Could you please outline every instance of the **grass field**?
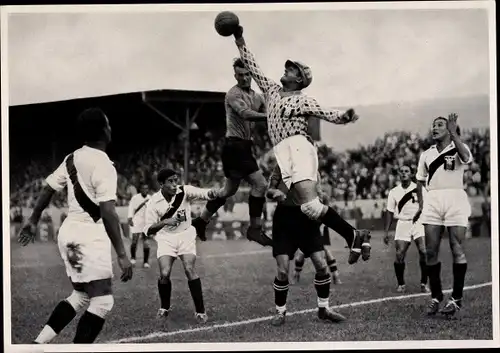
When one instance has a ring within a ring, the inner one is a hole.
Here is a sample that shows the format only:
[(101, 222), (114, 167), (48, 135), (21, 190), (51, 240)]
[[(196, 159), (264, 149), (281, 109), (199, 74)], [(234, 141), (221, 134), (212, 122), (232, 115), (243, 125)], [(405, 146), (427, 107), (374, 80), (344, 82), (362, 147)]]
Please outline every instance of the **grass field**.
[[(464, 291), (464, 309), (457, 320), (448, 320), (439, 316), (431, 319), (423, 315), (430, 295), (419, 293), (419, 269), (416, 249), (413, 245), (408, 252), (406, 272), (407, 293), (397, 294), (393, 268), (394, 254), (393, 246), (387, 247), (381, 243), (382, 233), (374, 233), (372, 259), (352, 266), (347, 264), (347, 251), (341, 238), (334, 236), (331, 248), (337, 259), (343, 283), (332, 287), (329, 304), (349, 318), (346, 322), (339, 324), (326, 324), (315, 318), (316, 294), (313, 285), (314, 271), (309, 259), (306, 263), (300, 283), (291, 286), (288, 298), (288, 310), (290, 314), (284, 327), (272, 327), (269, 322), (274, 305), (272, 284), (275, 273), (275, 263), (269, 249), (244, 240), (224, 241), (210, 241), (198, 244), (197, 268), (202, 281), (209, 322), (199, 326), (194, 319), (194, 309), (180, 261), (175, 263), (172, 275), (172, 312), (167, 320), (159, 320), (155, 317), (159, 304), (157, 289), (157, 263), (153, 260), (151, 269), (142, 269), (140, 259), (142, 247), (138, 249), (139, 261), (131, 283), (114, 282), (115, 305), (96, 343), (118, 342), (129, 343), (191, 342), (362, 341), (422, 340), (492, 340), (492, 326), (491, 247), (489, 238), (474, 238), (467, 241), (468, 267), (466, 287), (476, 286)], [(57, 303), (69, 295), (72, 288), (67, 278), (55, 244), (32, 244), (24, 249), (13, 243), (11, 253), (12, 343), (29, 344), (36, 336)], [(444, 239), (441, 250), (443, 287), (447, 289), (452, 286), (451, 260), (448, 242)], [(74, 320), (53, 343), (71, 343), (78, 320)], [(115, 275), (120, 272), (115, 263)]]

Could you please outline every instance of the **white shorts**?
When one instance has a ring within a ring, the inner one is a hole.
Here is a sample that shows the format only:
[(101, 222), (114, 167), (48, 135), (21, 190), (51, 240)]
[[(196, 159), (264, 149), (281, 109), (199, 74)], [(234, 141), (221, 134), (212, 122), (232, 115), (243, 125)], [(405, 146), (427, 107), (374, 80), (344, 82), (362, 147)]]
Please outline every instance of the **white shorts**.
[(424, 200), (424, 207), (419, 221), (424, 224), (435, 225), (442, 225), (447, 227), (454, 226), (459, 226), (468, 227), (469, 219), (471, 212), (471, 207), (466, 193), (464, 190), (454, 189), (450, 189), (446, 190), (434, 190), (428, 191)]
[(112, 244), (106, 232), (103, 224), (96, 224), (74, 221), (65, 219), (60, 228), (58, 234), (58, 245), (60, 253), (65, 265), (67, 274), (71, 279), (73, 283), (87, 283), (98, 280), (113, 278), (112, 259)]
[(134, 225), (130, 227), (130, 233), (133, 234), (140, 234), (144, 232), (144, 224), (138, 224), (134, 223)]
[(424, 227), (420, 222), (413, 223), (412, 221), (398, 220), (396, 227), (395, 234), (395, 240), (399, 240), (409, 242), (425, 236)]
[(304, 135), (294, 135), (283, 140), (275, 146), (273, 148), (276, 160), (281, 170), (282, 179), (288, 189), (293, 184), (305, 180), (309, 180), (318, 181), (318, 168), (319, 162), (316, 148)]
[(183, 232), (177, 233), (173, 233), (163, 234), (156, 236), (157, 246), (157, 258), (164, 256), (170, 256), (176, 258), (180, 255), (189, 254), (196, 255), (196, 229), (191, 226)]

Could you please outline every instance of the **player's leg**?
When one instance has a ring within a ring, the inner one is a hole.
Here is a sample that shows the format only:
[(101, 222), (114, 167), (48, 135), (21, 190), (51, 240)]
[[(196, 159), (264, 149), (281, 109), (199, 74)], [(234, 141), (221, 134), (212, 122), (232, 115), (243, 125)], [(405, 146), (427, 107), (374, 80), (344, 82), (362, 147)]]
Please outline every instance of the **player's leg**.
[(279, 326), (285, 324), (286, 308), (287, 298), (289, 287), (289, 276), (290, 258), (288, 254), (277, 254), (275, 257), (277, 265), (277, 274), (274, 280), (273, 285), (275, 302), (276, 310), (276, 316), (272, 319), (271, 324), (275, 326)]
[(205, 309), (203, 296), (202, 285), (201, 280), (198, 275), (195, 268), (196, 256), (195, 254), (183, 254), (179, 256), (182, 262), (186, 276), (188, 280), (188, 285), (195, 308), (195, 317), (199, 323), (206, 323), (208, 319)]
[(330, 274), (328, 270), (324, 250), (312, 252), (310, 257), (316, 271), (314, 282), (314, 286), (317, 294), (318, 316), (321, 320), (333, 322), (339, 322), (345, 320), (344, 316), (334, 311), (329, 308), (329, 302), (331, 279)]
[(132, 239), (130, 247), (131, 258), (131, 262), (134, 266), (136, 262), (136, 254), (139, 236), (140, 236), (140, 233), (133, 233), (132, 235)]
[[(265, 202), (265, 195), (267, 187), (267, 182), (263, 175), (261, 170), (257, 170), (244, 178), (251, 186), (251, 188), (248, 203), (249, 209), (250, 225), (247, 231), (247, 238), (265, 246), (272, 246), (272, 240), (263, 232), (262, 225), (262, 215)], [(255, 163), (255, 168), (258, 168), (256, 162)], [(253, 170), (253, 168), (247, 170)]]
[(171, 298), (172, 284), (170, 278), (172, 267), (176, 257), (171, 255), (159, 255), (158, 260), (160, 275), (157, 282), (160, 301), (160, 308), (157, 314), (158, 317), (168, 317), (169, 312), (171, 308)]
[(327, 265), (330, 271), (332, 278), (333, 283), (336, 284), (340, 284), (342, 283), (340, 279), (339, 273), (336, 260), (331, 252), (327, 246), (331, 245), (330, 240), (329, 228), (325, 226), (323, 226), (323, 236), (322, 238), (323, 240), (325, 257), (327, 262)]
[(302, 272), (305, 261), (305, 257), (303, 252), (299, 249), (296, 254), (295, 256), (294, 263), (294, 269), (293, 282), (297, 284), (300, 280), (300, 276)]
[(425, 232), (426, 255), (427, 271), (429, 279), (429, 284), (431, 292), (431, 303), (430, 303), (427, 311), (428, 315), (434, 315), (438, 312), (440, 303), (443, 299), (443, 296), (441, 280), (441, 262), (439, 262), (439, 253), (442, 234), (444, 228), (442, 225), (424, 224)]
[(405, 258), (406, 254), (411, 242), (404, 240), (397, 239), (395, 242), (395, 250), (396, 252), (394, 266), (395, 273), (398, 285), (397, 292), (404, 292), (406, 288), (405, 285), (404, 275), (405, 269)]
[[(297, 249), (294, 233), (290, 231), (294, 225), (294, 221), (292, 211), (294, 207), (290, 207), (278, 204), (273, 215), (272, 226), (273, 256), (276, 260), (277, 268), (277, 274), (273, 283), (274, 295), (276, 310), (276, 314), (271, 323), (273, 325), (278, 326), (284, 324), (285, 321), (287, 297), (289, 288), (289, 275), (290, 259), (295, 253)], [(298, 207), (294, 208), (299, 212)]]
[(89, 306), (80, 319), (78, 323), (73, 343), (78, 344), (86, 344), (93, 343), (101, 331), (104, 325), (107, 316), (113, 307), (114, 303), (114, 299), (112, 293), (112, 283), (111, 278), (106, 279), (91, 281), (82, 285), (90, 300)]
[(146, 268), (148, 268), (150, 267), (149, 263), (150, 247), (150, 242), (147, 236), (143, 233), (141, 233), (141, 237), (143, 242), (143, 253), (144, 259), (143, 261), (144, 265), (142, 265)]
[(465, 251), (465, 245), (466, 227), (458, 226), (447, 227), (449, 238), (449, 242), (453, 258), (453, 290), (451, 296), (444, 307), (441, 311), (444, 314), (449, 316), (453, 315), (462, 308), (462, 303), (464, 283), (467, 270), (467, 261)]
[(332, 208), (322, 204), (319, 199), (316, 187), (318, 176), (318, 157), (315, 147), (303, 136), (297, 135), (284, 140), (274, 147), (274, 151), (276, 159), (281, 171), (283, 181), (289, 189), (294, 188), (298, 194), (300, 200), (302, 212), (312, 219), (317, 220), (338, 233), (346, 240), (350, 250), (350, 254), (348, 262), (352, 264), (358, 261), (360, 254), (365, 261), (369, 259), (371, 246), (369, 242), (370, 238), (370, 232), (366, 230), (359, 231), (354, 228), (341, 217)]
[(235, 194), (239, 187), (242, 178), (230, 178), (226, 177), (225, 180), (223, 190), (223, 194), (219, 197), (213, 200), (207, 202), (199, 217), (195, 218), (192, 222), (192, 224), (195, 228), (198, 236), (202, 241), (206, 241), (206, 228), (211, 219), (217, 212), (226, 202), (227, 198)]
[(428, 292), (427, 283), (428, 279), (426, 259), (426, 253), (425, 236), (423, 228), (423, 225), (419, 224), (414, 226), (416, 230), (414, 234), (414, 240), (418, 250), (419, 256), (419, 262), (421, 274), (420, 284), (421, 292), (425, 293)]
[(51, 342), (74, 318), (78, 312), (86, 306), (89, 302), (88, 296), (85, 292), (73, 290), (70, 296), (64, 300), (58, 303), (42, 330), (37, 337), (34, 342), (38, 344), (46, 344)]

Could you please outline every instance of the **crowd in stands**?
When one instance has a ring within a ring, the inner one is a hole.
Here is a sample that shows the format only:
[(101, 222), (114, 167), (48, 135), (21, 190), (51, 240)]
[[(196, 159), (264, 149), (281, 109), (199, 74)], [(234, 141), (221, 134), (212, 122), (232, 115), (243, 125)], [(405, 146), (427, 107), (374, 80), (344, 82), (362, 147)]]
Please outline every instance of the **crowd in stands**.
[[(431, 145), (431, 140), (427, 137), (414, 133), (400, 131), (388, 133), (371, 144), (343, 152), (337, 152), (324, 145), (318, 145), (322, 183), (330, 186), (332, 200), (349, 201), (359, 199), (375, 199), (386, 198), (389, 190), (397, 181), (398, 167), (405, 163), (409, 163), (416, 172), (419, 154)], [(158, 146), (112, 157), (118, 172), (118, 206), (127, 205), (141, 183), (148, 183), (152, 189), (157, 190), (156, 173), (163, 167), (171, 167), (183, 173), (184, 136), (180, 135), (177, 140)], [(189, 175), (189, 181), (194, 185), (205, 187), (222, 184), (223, 174), (220, 155), (223, 140), (215, 138), (210, 132), (203, 133), (199, 132), (191, 140)], [(43, 180), (51, 171), (52, 163), (45, 163), (48, 161), (31, 161), (24, 164), (11, 160), (11, 174), (10, 183), (12, 203), (25, 207), (33, 207), (36, 196), (43, 184)], [(465, 174), (464, 178), (467, 191), (471, 197), (477, 195), (483, 187), (480, 172), (482, 156), (489, 151), (489, 130), (476, 130), (462, 131), (462, 139), (470, 147), (475, 159)], [(270, 173), (274, 160), (270, 142), (266, 133), (256, 134), (255, 152), (266, 177)], [(65, 193), (57, 193), (52, 202), (57, 208), (65, 205)]]

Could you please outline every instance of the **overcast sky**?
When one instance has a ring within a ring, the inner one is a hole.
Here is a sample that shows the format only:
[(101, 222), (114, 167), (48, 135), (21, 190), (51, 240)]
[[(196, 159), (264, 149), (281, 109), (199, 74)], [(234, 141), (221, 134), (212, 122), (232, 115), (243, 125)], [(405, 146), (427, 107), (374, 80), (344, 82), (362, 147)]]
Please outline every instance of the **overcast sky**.
[[(289, 58), (302, 60), (312, 68), (314, 79), (308, 93), (331, 105), (358, 105), (394, 101), (487, 94), (489, 90), (489, 68), (487, 11), (483, 9), (441, 10), (266, 11), (237, 11), (245, 30), (248, 46), (253, 50), (266, 74), (278, 80), (283, 71), (283, 62)], [(9, 52), (10, 104), (22, 104), (163, 88), (224, 91), (233, 85), (231, 62), (238, 53), (232, 38), (219, 37), (212, 26), (216, 12), (207, 12), (49, 13), (10, 14), (8, 24)]]

